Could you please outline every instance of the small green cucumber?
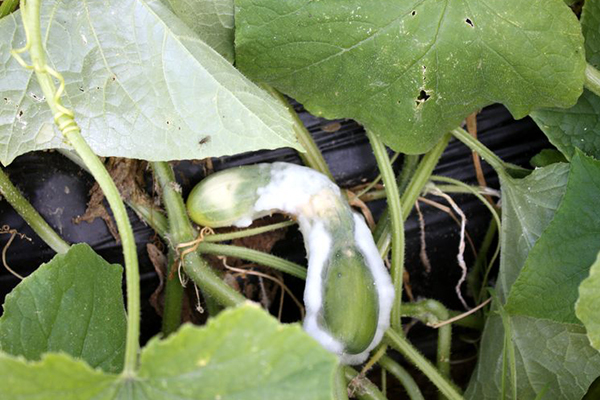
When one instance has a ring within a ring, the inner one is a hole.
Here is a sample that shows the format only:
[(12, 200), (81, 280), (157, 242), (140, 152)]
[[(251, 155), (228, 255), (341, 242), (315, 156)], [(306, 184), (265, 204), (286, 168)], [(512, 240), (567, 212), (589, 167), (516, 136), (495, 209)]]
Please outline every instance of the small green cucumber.
[(391, 308), (394, 297), (393, 285), (374, 243), (371, 233), (362, 217), (353, 212), (337, 186), (325, 176), (311, 169), (287, 163), (273, 163), (235, 168), (216, 173), (205, 179), (192, 190), (187, 202), (189, 216), (198, 224), (211, 227), (238, 226), (247, 226), (255, 219), (276, 212), (286, 213), (296, 218), (304, 238), (308, 259), (307, 277), (304, 295), (306, 313), (303, 328), (327, 349), (339, 355), (342, 362), (348, 364), (361, 363), (368, 357), (368, 353), (381, 341), (384, 331), (388, 328)]

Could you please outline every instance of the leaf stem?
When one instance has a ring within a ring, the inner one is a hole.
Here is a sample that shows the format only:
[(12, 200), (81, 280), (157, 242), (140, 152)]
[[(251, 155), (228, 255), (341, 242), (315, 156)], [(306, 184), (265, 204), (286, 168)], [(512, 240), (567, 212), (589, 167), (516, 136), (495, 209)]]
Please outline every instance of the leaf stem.
[(4, 0), (0, 6), (0, 19), (3, 18), (8, 15), (15, 11), (19, 3), (19, 0)]
[(351, 367), (347, 366), (344, 369), (345, 376), (348, 381), (352, 381), (358, 378), (358, 383), (359, 387), (355, 396), (360, 400), (388, 400), (375, 385), (371, 381), (366, 378), (359, 375), (358, 371), (357, 371)]
[(12, 183), (4, 170), (0, 167), (0, 192), (9, 203), (42, 240), (57, 253), (66, 253), (71, 246), (59, 236), (56, 232), (43, 218), (37, 211)]
[[(161, 189), (163, 201), (169, 217), (169, 233), (157, 231), (161, 236), (166, 237), (172, 248), (177, 249), (180, 244), (190, 242), (196, 239), (196, 233), (187, 215), (186, 209), (181, 195), (176, 189), (172, 167), (167, 162), (153, 162), (152, 167)], [(239, 293), (230, 287), (214, 273), (205, 260), (200, 257), (197, 252), (189, 252), (182, 261), (184, 270), (198, 285), (206, 297), (211, 296), (221, 304), (227, 306), (233, 306), (243, 303), (246, 299)]]
[[(103, 191), (112, 211), (118, 228), (122, 243), (125, 262), (126, 276), (128, 321), (123, 376), (133, 376), (137, 365), (139, 346), (140, 318), (140, 298), (139, 273), (137, 255), (133, 233), (124, 204), (112, 179), (102, 163), (83, 138), (79, 127), (75, 122), (73, 112), (62, 105), (61, 96), (64, 89), (64, 80), (60, 74), (52, 69), (47, 65), (45, 53), (42, 43), (40, 24), (40, 0), (21, 1), (21, 14), (24, 24), (27, 40), (26, 46), (22, 49), (12, 51), (13, 56), (25, 67), (34, 70), (54, 119), (64, 137), (83, 160)], [(32, 66), (28, 66), (18, 54), (29, 50)], [(56, 89), (53, 78), (59, 80), (60, 86)]]
[(240, 258), (273, 268), (301, 279), (306, 279), (306, 268), (294, 263), (273, 255), (259, 251), (239, 246), (208, 243), (203, 242), (198, 246), (198, 250), (200, 253), (221, 255)]
[(412, 376), (400, 365), (393, 360), (388, 356), (383, 356), (378, 362), (384, 369), (396, 377), (405, 389), (408, 396), (410, 400), (425, 400), (417, 384)]
[(247, 229), (232, 232), (215, 234), (206, 236), (203, 242), (218, 242), (227, 241), (235, 239), (248, 237), (258, 235), (263, 233), (288, 227), (296, 225), (296, 222), (290, 220), (268, 225)]
[(585, 77), (584, 86), (589, 90), (598, 96), (600, 96), (600, 72), (596, 68), (587, 63), (585, 71)]
[[(450, 139), (450, 135), (446, 134), (442, 138), (421, 160), (410, 182), (401, 196), (402, 212), (403, 221), (406, 221), (414, 205), (433, 172), (433, 171), (446, 147)], [(380, 254), (385, 257), (389, 251), (391, 239), (390, 228), (390, 223), (389, 219), (384, 219), (382, 229), (377, 228), (375, 238)]]
[(450, 382), (405, 338), (392, 329), (388, 329), (386, 332), (385, 337), (389, 345), (398, 351), (410, 362), (423, 372), (436, 387), (450, 400), (462, 400), (463, 398), (458, 389)]
[(390, 216), (392, 235), (391, 243), (392, 247), (391, 268), (390, 272), (395, 291), (395, 300), (391, 314), (391, 326), (401, 330), (401, 313), (405, 243), (404, 230), (404, 220), (402, 210), (402, 206), (394, 173), (386, 148), (382, 141), (372, 132), (367, 129), (367, 136), (369, 140), (379, 168), (386, 191), (388, 208), (390, 211)]
[(313, 138), (300, 119), (297, 113), (281, 93), (274, 88), (266, 84), (262, 84), (261, 87), (268, 92), (283, 105), (286, 107), (294, 122), (293, 129), (299, 142), (306, 151), (306, 153), (298, 152), (299, 155), (305, 165), (322, 173), (328, 177), (333, 183), (335, 181), (323, 156)]
[[(449, 319), (449, 312), (445, 306), (436, 300), (429, 299), (413, 303), (405, 303), (403, 307), (403, 316), (407, 316), (419, 319), (426, 324), (434, 324)], [(451, 338), (452, 334), (451, 323), (438, 328), (437, 364), (438, 370), (446, 377), (450, 377)]]

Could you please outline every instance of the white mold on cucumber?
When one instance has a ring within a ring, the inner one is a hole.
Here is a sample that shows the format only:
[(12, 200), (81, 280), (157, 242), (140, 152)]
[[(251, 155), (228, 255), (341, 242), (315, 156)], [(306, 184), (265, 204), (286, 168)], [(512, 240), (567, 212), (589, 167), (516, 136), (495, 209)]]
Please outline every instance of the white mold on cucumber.
[(394, 290), (388, 273), (379, 255), (370, 231), (362, 217), (352, 211), (337, 186), (325, 176), (311, 169), (291, 164), (278, 162), (237, 168), (216, 173), (203, 181), (193, 190), (188, 199), (188, 210), (193, 220), (199, 224), (213, 227), (230, 226), (249, 226), (252, 220), (277, 212), (289, 214), (297, 219), (303, 236), (308, 258), (308, 266), (304, 300), (306, 311), (304, 329), (328, 350), (339, 355), (342, 362), (348, 364), (357, 364), (363, 362), (371, 351), (381, 340), (389, 324), (390, 313), (394, 298)]

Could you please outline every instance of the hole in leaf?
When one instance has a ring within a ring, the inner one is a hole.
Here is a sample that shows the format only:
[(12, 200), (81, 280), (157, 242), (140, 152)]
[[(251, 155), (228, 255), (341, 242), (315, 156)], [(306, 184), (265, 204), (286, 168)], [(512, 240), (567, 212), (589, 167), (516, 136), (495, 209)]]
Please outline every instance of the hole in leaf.
[(415, 16), (416, 15), (416, 11), (414, 9), (411, 13), (412, 16)]
[(474, 27), (474, 25), (470, 18), (466, 18), (465, 20), (465, 24), (466, 23), (472, 27)]
[(427, 101), (431, 96), (424, 90), (421, 90), (416, 100), (416, 105), (418, 106), (423, 103)]

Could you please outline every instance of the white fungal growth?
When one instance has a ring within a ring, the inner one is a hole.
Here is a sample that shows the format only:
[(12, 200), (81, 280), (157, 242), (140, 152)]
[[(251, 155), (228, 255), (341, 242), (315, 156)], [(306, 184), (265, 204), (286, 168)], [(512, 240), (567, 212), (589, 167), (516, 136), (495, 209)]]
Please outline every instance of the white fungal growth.
[[(370, 231), (362, 217), (352, 211), (340, 193), (340, 189), (325, 176), (311, 169), (287, 163), (273, 163), (270, 169), (271, 178), (266, 186), (258, 188), (256, 192), (257, 199), (252, 210), (235, 222), (235, 226), (248, 226), (253, 219), (276, 212), (281, 212), (293, 215), (298, 219), (300, 229), (303, 234), (308, 258), (308, 271), (304, 296), (306, 315), (303, 326), (306, 331), (326, 349), (340, 356), (342, 362), (348, 364), (357, 364), (365, 361), (369, 353), (381, 340), (385, 331), (389, 326), (389, 319), (394, 297), (394, 289), (389, 275), (377, 250)], [(334, 234), (328, 228), (331, 218), (347, 221), (353, 232), (348, 232), (345, 236), (348, 241), (354, 240), (357, 248), (361, 253), (374, 280), (378, 304), (378, 318), (376, 332), (369, 346), (359, 354), (350, 354), (345, 352), (344, 345), (319, 324), (319, 318), (323, 311), (323, 281), (324, 271), (330, 258)]]

